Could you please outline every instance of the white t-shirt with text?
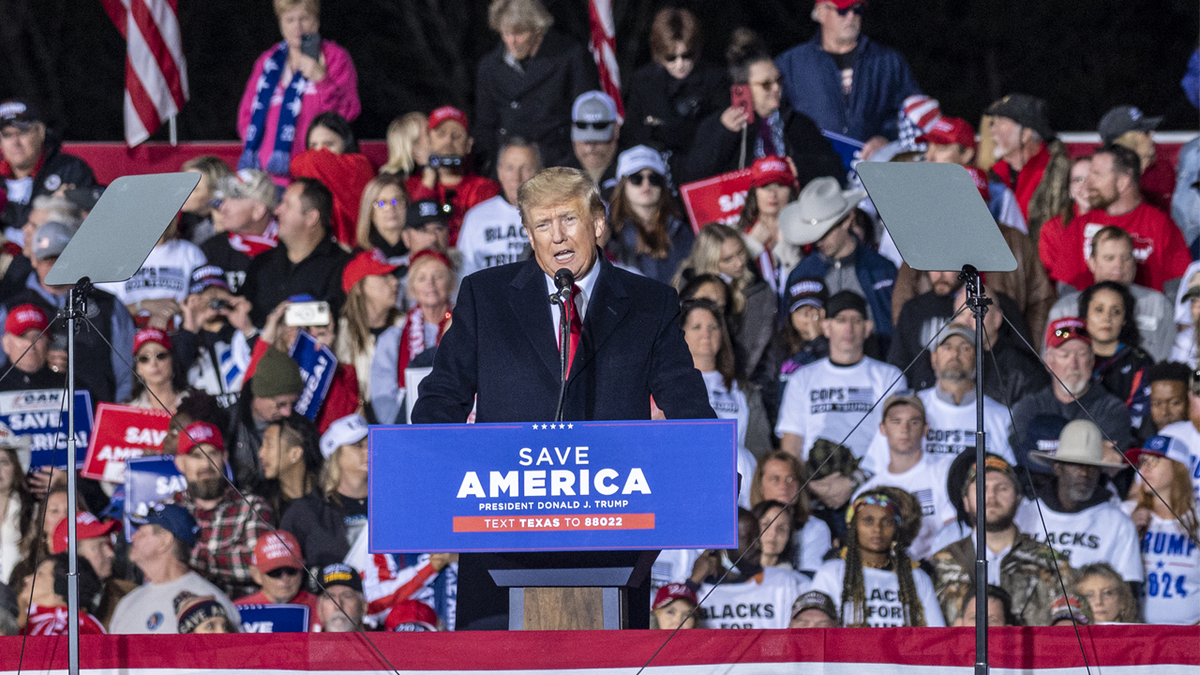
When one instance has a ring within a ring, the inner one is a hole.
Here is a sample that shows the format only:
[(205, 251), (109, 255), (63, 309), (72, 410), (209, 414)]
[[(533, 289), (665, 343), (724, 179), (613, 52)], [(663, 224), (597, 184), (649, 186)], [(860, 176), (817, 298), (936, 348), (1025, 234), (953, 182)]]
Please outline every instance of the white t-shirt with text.
[(858, 458), (865, 455), (881, 419), (882, 401), (887, 393), (907, 389), (907, 384), (899, 368), (865, 356), (854, 366), (834, 365), (825, 357), (791, 374), (784, 391), (776, 432), (778, 436), (788, 433), (803, 437), (802, 459), (806, 460), (810, 449), (818, 438), (824, 438), (847, 445)]
[(743, 583), (721, 585), (715, 588), (708, 584), (702, 585), (697, 595), (703, 601), (701, 605), (699, 627), (706, 628), (734, 628), (757, 629), (787, 628), (791, 618), (790, 613), (795, 599), (808, 590), (810, 585), (806, 578), (793, 570), (779, 567), (768, 567), (759, 575)]
[(1142, 599), (1143, 617), (1147, 623), (1193, 625), (1200, 622), (1200, 547), (1175, 520), (1167, 520), (1152, 514), (1151, 522), (1141, 540), (1141, 552), (1146, 578), (1142, 586)]
[[(1126, 581), (1139, 582), (1144, 578), (1137, 531), (1131, 519), (1121, 509), (1107, 501), (1071, 514), (1057, 512), (1050, 509), (1040, 500), (1022, 500), (1018, 508), (1015, 523), (1018, 529), (1040, 542), (1047, 543), (1057, 551), (1068, 552), (1070, 565), (1076, 569), (1093, 562), (1108, 562)], [(1039, 505), (1041, 514), (1045, 521), (1045, 532), (1039, 515)], [(1046, 530), (1051, 537), (1047, 542)]]
[(501, 194), (480, 203), (468, 210), (464, 217), (455, 247), (462, 253), (462, 276), (484, 269), (518, 261), (519, 257), (529, 242), (523, 228), (519, 208), (509, 203)]
[[(867, 599), (865, 622), (872, 627), (901, 627), (905, 625), (903, 606), (899, 599), (899, 581), (895, 572), (863, 567), (863, 573), (865, 594)], [(845, 560), (838, 559), (825, 562), (818, 570), (813, 580), (811, 590), (820, 590), (833, 599), (834, 605), (840, 607), (844, 621), (853, 621), (854, 606), (842, 602), (845, 571)], [(918, 597), (921, 603), (926, 627), (944, 627), (944, 619), (934, 591), (933, 584), (925, 572), (919, 569), (913, 569), (912, 574)]]

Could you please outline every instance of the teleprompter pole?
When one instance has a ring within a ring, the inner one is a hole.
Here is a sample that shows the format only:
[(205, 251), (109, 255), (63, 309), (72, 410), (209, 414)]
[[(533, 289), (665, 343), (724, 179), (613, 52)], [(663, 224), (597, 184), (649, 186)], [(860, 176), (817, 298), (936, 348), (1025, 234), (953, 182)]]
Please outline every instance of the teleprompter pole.
[(986, 438), (984, 427), (984, 401), (983, 384), (984, 362), (984, 318), (991, 300), (984, 295), (980, 280), (980, 273), (973, 265), (964, 265), (959, 277), (966, 285), (966, 303), (974, 315), (976, 324), (976, 429), (975, 459), (976, 473), (975, 483), (976, 501), (975, 529), (976, 533), (975, 590), (975, 632), (976, 646), (975, 675), (988, 675), (987, 590), (988, 577), (987, 573), (985, 513), (985, 472)]

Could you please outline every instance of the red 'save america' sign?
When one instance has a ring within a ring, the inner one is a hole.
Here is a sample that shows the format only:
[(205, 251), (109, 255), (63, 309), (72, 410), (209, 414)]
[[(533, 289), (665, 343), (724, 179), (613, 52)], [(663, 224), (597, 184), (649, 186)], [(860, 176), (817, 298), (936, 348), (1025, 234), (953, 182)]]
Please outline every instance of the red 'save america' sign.
[(171, 417), (167, 412), (101, 402), (97, 408), (94, 427), (81, 473), (84, 477), (112, 482), (124, 482), (125, 460), (149, 454), (160, 454), (167, 434)]
[(680, 194), (694, 231), (698, 232), (703, 225), (713, 222), (734, 226), (738, 220), (750, 186), (750, 172), (748, 168), (685, 184), (680, 187)]

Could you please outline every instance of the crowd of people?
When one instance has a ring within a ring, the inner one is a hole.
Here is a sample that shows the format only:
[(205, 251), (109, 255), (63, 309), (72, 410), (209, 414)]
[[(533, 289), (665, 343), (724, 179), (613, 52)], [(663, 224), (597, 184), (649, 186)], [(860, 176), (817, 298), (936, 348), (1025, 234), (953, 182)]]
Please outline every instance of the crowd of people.
[[(663, 550), (651, 572), (656, 627), (750, 628), (974, 625), (975, 614), (976, 355), (983, 350), (989, 624), (1200, 623), (1200, 371), (1200, 139), (1186, 144), (1174, 167), (1155, 153), (1156, 118), (1129, 104), (1113, 108), (1098, 121), (1099, 146), (1072, 157), (1047, 118), (1045, 100), (1014, 92), (991, 104), (977, 130), (923, 93), (901, 54), (862, 35), (863, 0), (816, 0), (814, 38), (773, 57), (753, 32), (736, 30), (722, 66), (701, 60), (702, 26), (690, 10), (663, 8), (649, 30), (651, 61), (632, 74), (620, 116), (584, 46), (562, 33), (539, 0), (492, 0), (487, 16), (501, 43), (479, 63), (473, 114), (451, 106), (399, 115), (387, 131), (388, 162), (378, 169), (360, 152), (350, 124), (360, 111), (352, 54), (319, 34), (320, 0), (273, 0), (282, 38), (255, 62), (237, 117), (244, 148), (236, 167), (206, 155), (183, 164), (200, 183), (134, 277), (95, 289), (86, 329), (76, 337), (77, 381), (93, 400), (167, 412), (172, 420), (161, 453), (171, 456), (187, 487), (144, 513), (126, 507), (123, 483), (80, 478), (76, 514), (68, 513), (64, 471), (34, 465), (17, 429), (0, 430), (0, 634), (58, 634), (67, 630), (67, 519), (76, 522), (82, 633), (238, 632), (247, 606), (306, 606), (311, 631), (455, 629), (457, 554), (377, 555), (368, 552), (369, 425), (408, 422), (413, 370), (428, 365), (453, 318), (458, 282), (472, 273), (530, 257), (517, 190), (544, 167), (577, 167), (598, 185), (609, 215), (599, 242), (610, 263), (674, 287), (681, 301), (677, 322), (718, 417), (737, 420), (738, 546), (730, 550)], [(87, 163), (66, 153), (33, 101), (0, 102), (0, 191), (5, 243), (0, 251), (3, 392), (65, 387), (66, 327), (54, 320), (71, 289), (46, 284), (45, 277), (103, 191)], [(982, 344), (957, 271), (916, 271), (905, 264), (848, 163), (835, 151), (827, 132), (858, 143), (857, 161), (949, 161), (968, 170), (1019, 265), (1014, 272), (986, 275)], [(751, 177), (742, 209), (726, 223), (690, 223), (680, 202), (680, 185), (744, 167)], [(309, 349), (330, 349), (338, 362), (315, 415), (298, 408), (306, 383), (295, 353), (300, 339)], [(1196, 106), (1200, 56), (1194, 54), (1182, 89)]]

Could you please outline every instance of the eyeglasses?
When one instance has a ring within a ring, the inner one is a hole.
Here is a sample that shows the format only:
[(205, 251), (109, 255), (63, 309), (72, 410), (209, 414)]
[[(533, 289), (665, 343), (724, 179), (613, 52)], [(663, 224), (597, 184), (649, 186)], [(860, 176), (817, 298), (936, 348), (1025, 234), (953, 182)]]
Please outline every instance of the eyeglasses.
[(631, 184), (638, 187), (642, 186), (644, 180), (648, 180), (651, 186), (661, 188), (665, 186), (665, 181), (664, 177), (655, 173), (651, 173), (648, 175), (640, 173), (628, 175), (628, 179)]
[(152, 357), (149, 355), (139, 355), (136, 361), (140, 364), (149, 364), (152, 360), (157, 361), (164, 361), (170, 358), (170, 353), (165, 351), (156, 354)]
[(297, 576), (301, 574), (301, 570), (297, 568), (287, 567), (280, 567), (265, 573), (265, 574), (273, 579), (281, 579), (285, 576), (292, 577)]
[(849, 7), (842, 9), (836, 9), (839, 16), (844, 17), (851, 13), (851, 12), (858, 16), (862, 16), (864, 12), (864, 5), (861, 3), (857, 3)]
[(587, 122), (577, 121), (573, 123), (575, 128), (581, 130), (593, 130), (600, 131), (609, 129), (614, 122)]
[(439, 221), (431, 222), (419, 226), (415, 226), (408, 228), (418, 231), (428, 233), (436, 233), (448, 231), (448, 225)]
[(751, 82), (753, 86), (759, 87), (765, 90), (769, 90), (782, 85), (783, 80), (782, 76), (776, 76), (775, 78), (758, 82)]
[(694, 52), (688, 51), (664, 57), (664, 61), (667, 63), (671, 63), (679, 60), (690, 61), (695, 59), (695, 55)]
[(389, 200), (379, 200), (374, 203), (375, 208), (383, 209), (389, 206), (393, 207), (404, 206), (403, 200), (397, 199), (393, 199)]

